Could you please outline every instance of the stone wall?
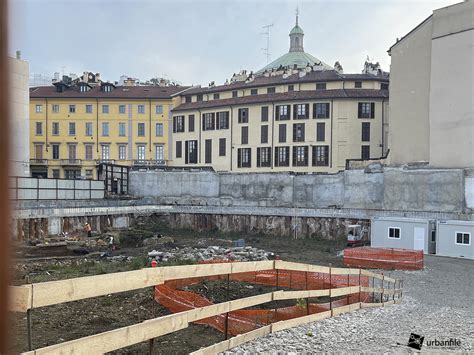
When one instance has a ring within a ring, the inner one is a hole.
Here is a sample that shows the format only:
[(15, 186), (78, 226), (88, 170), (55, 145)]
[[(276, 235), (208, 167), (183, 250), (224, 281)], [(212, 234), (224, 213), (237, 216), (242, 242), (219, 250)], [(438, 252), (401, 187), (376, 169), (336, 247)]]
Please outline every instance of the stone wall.
[(238, 174), (203, 172), (174, 172), (152, 171), (142, 172), (134, 171), (130, 173), (130, 192), (134, 197), (152, 199), (155, 203), (177, 205), (269, 207), (334, 208), (403, 211), (465, 213), (470, 214), (474, 208), (472, 194), (472, 176), (467, 175), (463, 169), (412, 169), (406, 168), (350, 170), (334, 174), (295, 175), (284, 173), (268, 173)]

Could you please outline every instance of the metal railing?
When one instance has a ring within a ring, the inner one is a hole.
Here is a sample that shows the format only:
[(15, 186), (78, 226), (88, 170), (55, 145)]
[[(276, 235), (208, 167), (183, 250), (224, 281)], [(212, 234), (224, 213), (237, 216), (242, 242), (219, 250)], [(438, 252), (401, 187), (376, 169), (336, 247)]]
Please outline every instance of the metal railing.
[(48, 160), (46, 159), (32, 158), (34, 159), (30, 159), (30, 165), (48, 165)]
[(82, 162), (82, 160), (80, 159), (61, 159), (60, 162), (61, 165), (67, 165), (72, 166), (70, 165), (76, 166), (80, 166)]
[(136, 166), (162, 166), (166, 165), (166, 160), (133, 160), (133, 165)]
[(42, 200), (81, 200), (104, 199), (104, 182), (96, 180), (82, 180), (64, 179), (38, 178), (15, 176), (10, 178), (9, 190), (10, 194), (10, 200), (33, 200), (37, 201)]

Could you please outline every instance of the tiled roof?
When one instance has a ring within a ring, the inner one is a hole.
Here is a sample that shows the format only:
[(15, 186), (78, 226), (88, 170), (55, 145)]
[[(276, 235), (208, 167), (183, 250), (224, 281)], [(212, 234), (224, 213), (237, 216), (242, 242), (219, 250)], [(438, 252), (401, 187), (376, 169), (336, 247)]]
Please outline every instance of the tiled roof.
[(182, 104), (173, 109), (174, 112), (179, 111), (220, 107), (232, 105), (242, 105), (269, 102), (296, 101), (300, 100), (323, 99), (337, 99), (352, 98), (375, 99), (381, 99), (388, 98), (389, 96), (388, 90), (358, 89), (337, 89), (335, 90), (294, 91), (281, 93), (257, 95), (234, 98), (214, 100), (197, 102), (185, 103)]
[(256, 87), (283, 84), (293, 84), (309, 82), (324, 82), (346, 80), (373, 80), (387, 82), (389, 81), (389, 77), (385, 75), (378, 76), (369, 74), (340, 74), (333, 70), (325, 70), (321, 71), (313, 71), (306, 74), (306, 75), (300, 78), (298, 74), (294, 74), (286, 78), (281, 75), (266, 77), (262, 75), (256, 76), (254, 80), (248, 83), (242, 82), (236, 82), (226, 85), (221, 85), (208, 88), (193, 87), (185, 91), (182, 95), (188, 95), (200, 93), (210, 93)]
[(85, 92), (80, 92), (78, 87), (73, 87), (66, 89), (62, 92), (57, 92), (56, 87), (54, 86), (44, 86), (42, 87), (38, 87), (30, 88), (30, 98), (75, 98), (73, 99), (83, 98), (122, 99), (120, 98), (137, 99), (170, 99), (173, 94), (176, 94), (188, 88), (187, 86), (171, 86), (167, 87), (151, 86), (118, 86), (110, 92), (105, 92), (100, 90), (100, 86), (96, 86)]

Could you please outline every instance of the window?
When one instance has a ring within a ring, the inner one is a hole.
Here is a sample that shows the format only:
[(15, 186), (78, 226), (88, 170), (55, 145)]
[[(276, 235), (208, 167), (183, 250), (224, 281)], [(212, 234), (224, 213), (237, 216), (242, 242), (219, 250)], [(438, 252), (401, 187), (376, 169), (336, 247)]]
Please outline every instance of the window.
[(144, 114), (145, 112), (145, 105), (138, 105), (138, 114)]
[(268, 143), (268, 125), (262, 125), (261, 128), (261, 143)]
[(288, 85), (288, 92), (294, 91), (294, 85)]
[(362, 129), (361, 140), (364, 142), (369, 142), (370, 140), (370, 122), (362, 122)]
[(92, 105), (88, 104), (86, 106), (85, 104), (86, 113), (92, 113)]
[(91, 169), (87, 169), (86, 171), (85, 169), (86, 175), (86, 179), (90, 179), (89, 180), (93, 179), (93, 170)]
[(79, 169), (65, 169), (64, 174), (66, 179), (78, 179), (80, 178), (81, 170)]
[(86, 144), (85, 147), (85, 160), (93, 160), (93, 145), (89, 144)]
[(203, 131), (212, 130), (216, 129), (215, 128), (215, 114), (213, 113), (204, 113), (202, 117), (202, 121)]
[(109, 136), (109, 123), (107, 122), (103, 122), (102, 125), (102, 136)]
[(239, 168), (251, 167), (251, 148), (239, 148), (237, 154), (237, 164)]
[(38, 113), (42, 113), (42, 105), (38, 104), (35, 106), (35, 112)]
[(374, 118), (375, 104), (376, 103), (360, 102), (358, 104), (358, 118)]
[(69, 122), (69, 135), (72, 136), (76, 135), (76, 126), (75, 122)]
[(389, 90), (389, 84), (385, 83), (381, 83), (381, 90)]
[(370, 146), (368, 145), (363, 145), (361, 148), (361, 159), (365, 160), (369, 160), (370, 158)]
[(124, 105), (119, 105), (119, 114), (125, 114), (126, 112), (126, 106)]
[(52, 177), (55, 179), (59, 179), (60, 177), (60, 170), (58, 169), (53, 169), (52, 172)]
[(198, 150), (197, 140), (194, 140), (190, 141), (186, 141), (185, 144), (186, 155), (185, 158), (185, 164), (197, 164), (198, 160), (198, 156), (197, 154)]
[(326, 90), (326, 83), (317, 83), (316, 86), (316, 90)]
[(312, 165), (315, 166), (329, 166), (329, 146), (313, 146), (312, 149), (313, 149), (312, 154)]
[(289, 166), (289, 155), (290, 155), (289, 151), (290, 147), (276, 147), (275, 150), (275, 166)]
[(206, 139), (205, 142), (205, 163), (208, 164), (212, 163), (212, 140), (210, 139)]
[(105, 161), (109, 160), (110, 158), (110, 146), (108, 145), (103, 144), (102, 146), (101, 144), (101, 159)]
[(294, 146), (293, 149), (293, 166), (308, 166), (308, 146)]
[(85, 135), (87, 136), (91, 136), (93, 135), (92, 130), (92, 122), (86, 122), (85, 127)]
[(164, 146), (162, 145), (156, 145), (155, 148), (155, 159), (159, 162), (163, 162), (164, 160)]
[(393, 227), (389, 227), (388, 230), (388, 238), (395, 239), (400, 239), (400, 232), (401, 232), (400, 228)]
[(257, 148), (257, 167), (269, 167), (271, 162), (271, 148), (269, 147), (265, 147), (263, 148)]
[(274, 87), (270, 87), (268, 88), (267, 89), (267, 94), (272, 94), (276, 92), (276, 88)]
[(144, 137), (145, 135), (145, 123), (138, 123), (137, 135), (140, 137)]
[(58, 104), (54, 104), (53, 106), (52, 104), (52, 112), (55, 113), (59, 113), (59, 111), (60, 109)]
[(52, 122), (52, 135), (59, 135), (59, 122)]
[(286, 129), (286, 124), (280, 124), (279, 127), (279, 142), (281, 143), (286, 142), (286, 134), (287, 136)]
[(42, 160), (43, 158), (43, 144), (35, 144), (35, 159)]
[(182, 156), (182, 143), (181, 141), (177, 141), (176, 144), (176, 158), (181, 158)]
[(436, 232), (437, 231), (433, 230), (431, 232), (431, 242), (434, 242), (432, 243), (436, 242)]
[(42, 122), (36, 122), (35, 127), (35, 131), (36, 135), (42, 135), (43, 133), (42, 127)]
[(219, 112), (217, 113), (216, 128), (219, 129), (228, 129), (229, 127), (229, 112), (227, 111), (223, 112)]
[(196, 98), (198, 102), (204, 101), (203, 100), (203, 95), (201, 94), (197, 94), (197, 97)]
[(184, 116), (177, 116), (173, 117), (173, 133), (179, 132), (183, 132), (185, 131), (184, 122)]
[(251, 89), (251, 93), (249, 94), (254, 95), (258, 95), (258, 89)]
[(362, 82), (358, 81), (356, 81), (355, 84), (355, 88), (362, 88)]
[(325, 123), (322, 123), (318, 122), (317, 125), (316, 139), (318, 142), (321, 141), (325, 141)]
[(105, 92), (111, 92), (112, 90), (112, 85), (102, 85), (102, 91)]
[(240, 108), (242, 109), (238, 109), (238, 123), (248, 123), (248, 108)]
[(163, 105), (156, 105), (155, 108), (155, 113), (158, 114), (163, 114)]
[(186, 96), (185, 99), (186, 104), (187, 103), (191, 103), (192, 101), (192, 96)]
[(276, 106), (276, 120), (289, 120), (290, 118), (290, 105), (278, 105), (280, 106)]
[(77, 148), (76, 144), (68, 144), (68, 159), (71, 161), (75, 161), (77, 158)]
[(189, 132), (194, 132), (195, 128), (195, 118), (194, 114), (188, 116), (188, 126)]
[(213, 97), (215, 100), (220, 99), (220, 94), (218, 93), (214, 93)]
[(76, 111), (76, 106), (74, 105), (69, 105), (69, 113), (75, 113)]
[(119, 157), (118, 155), (119, 160), (126, 160), (127, 154), (126, 150), (127, 146), (125, 145), (119, 145), (118, 147), (119, 153)]
[(246, 125), (245, 127), (241, 127), (241, 144), (248, 144), (248, 128)]
[(303, 142), (305, 139), (305, 125), (301, 123), (302, 124), (293, 124), (293, 141), (296, 142)]
[(126, 123), (122, 122), (119, 122), (119, 136), (121, 137), (125, 137), (126, 135)]
[(309, 118), (309, 104), (295, 104), (293, 108), (293, 118), (296, 119), (305, 119)]
[(89, 88), (87, 85), (81, 85), (80, 88), (80, 92), (87, 92)]
[(261, 121), (263, 122), (267, 122), (268, 120), (268, 106), (264, 106), (262, 107), (261, 108)]
[(328, 103), (315, 103), (317, 104), (313, 104), (313, 118), (329, 118), (329, 114), (330, 104)]
[(226, 139), (224, 138), (220, 138), (219, 141), (219, 156), (225, 156), (226, 154)]
[(137, 145), (137, 160), (141, 161), (146, 160), (146, 146), (144, 145)]
[(156, 123), (155, 131), (155, 135), (158, 137), (162, 137), (164, 133), (163, 130), (163, 123)]
[(108, 114), (109, 112), (109, 105), (102, 105), (102, 113), (104, 114)]
[(56, 159), (54, 160), (60, 159), (60, 156), (59, 151), (60, 145), (58, 144), (52, 144), (52, 159)]
[(459, 245), (470, 245), (470, 238), (471, 234), (470, 233), (462, 232), (456, 232), (456, 244)]
[(237, 98), (238, 96), (238, 91), (232, 91), (232, 96), (233, 98)]

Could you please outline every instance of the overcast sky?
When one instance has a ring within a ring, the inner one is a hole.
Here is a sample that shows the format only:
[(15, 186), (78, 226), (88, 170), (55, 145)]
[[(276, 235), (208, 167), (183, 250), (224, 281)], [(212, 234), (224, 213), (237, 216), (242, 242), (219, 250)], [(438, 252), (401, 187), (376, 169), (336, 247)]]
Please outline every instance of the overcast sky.
[(359, 73), (367, 56), (381, 63), (384, 70), (389, 70), (390, 58), (386, 51), (398, 38), (403, 36), (431, 14), (434, 9), (456, 3), (460, 0), (437, 0), (311, 1), (229, 1), (223, 0), (191, 1), (127, 0), (12, 0), (10, 11), (10, 53), (21, 50), (23, 59), (30, 63), (30, 72), (51, 76), (54, 72), (75, 73), (86, 71), (100, 72), (103, 79), (114, 81), (124, 74), (144, 80), (157, 76), (174, 79), (184, 84), (207, 84), (213, 80), (220, 84), (241, 69), (257, 71), (268, 62), (262, 48), (266, 47), (266, 36), (262, 35), (262, 26), (273, 24), (270, 31), (270, 51), (272, 60), (287, 52), (289, 47), (288, 34), (295, 22), (295, 7), (299, 5), (299, 23), (305, 33), (304, 50), (332, 66), (336, 60), (341, 63), (346, 73)]

